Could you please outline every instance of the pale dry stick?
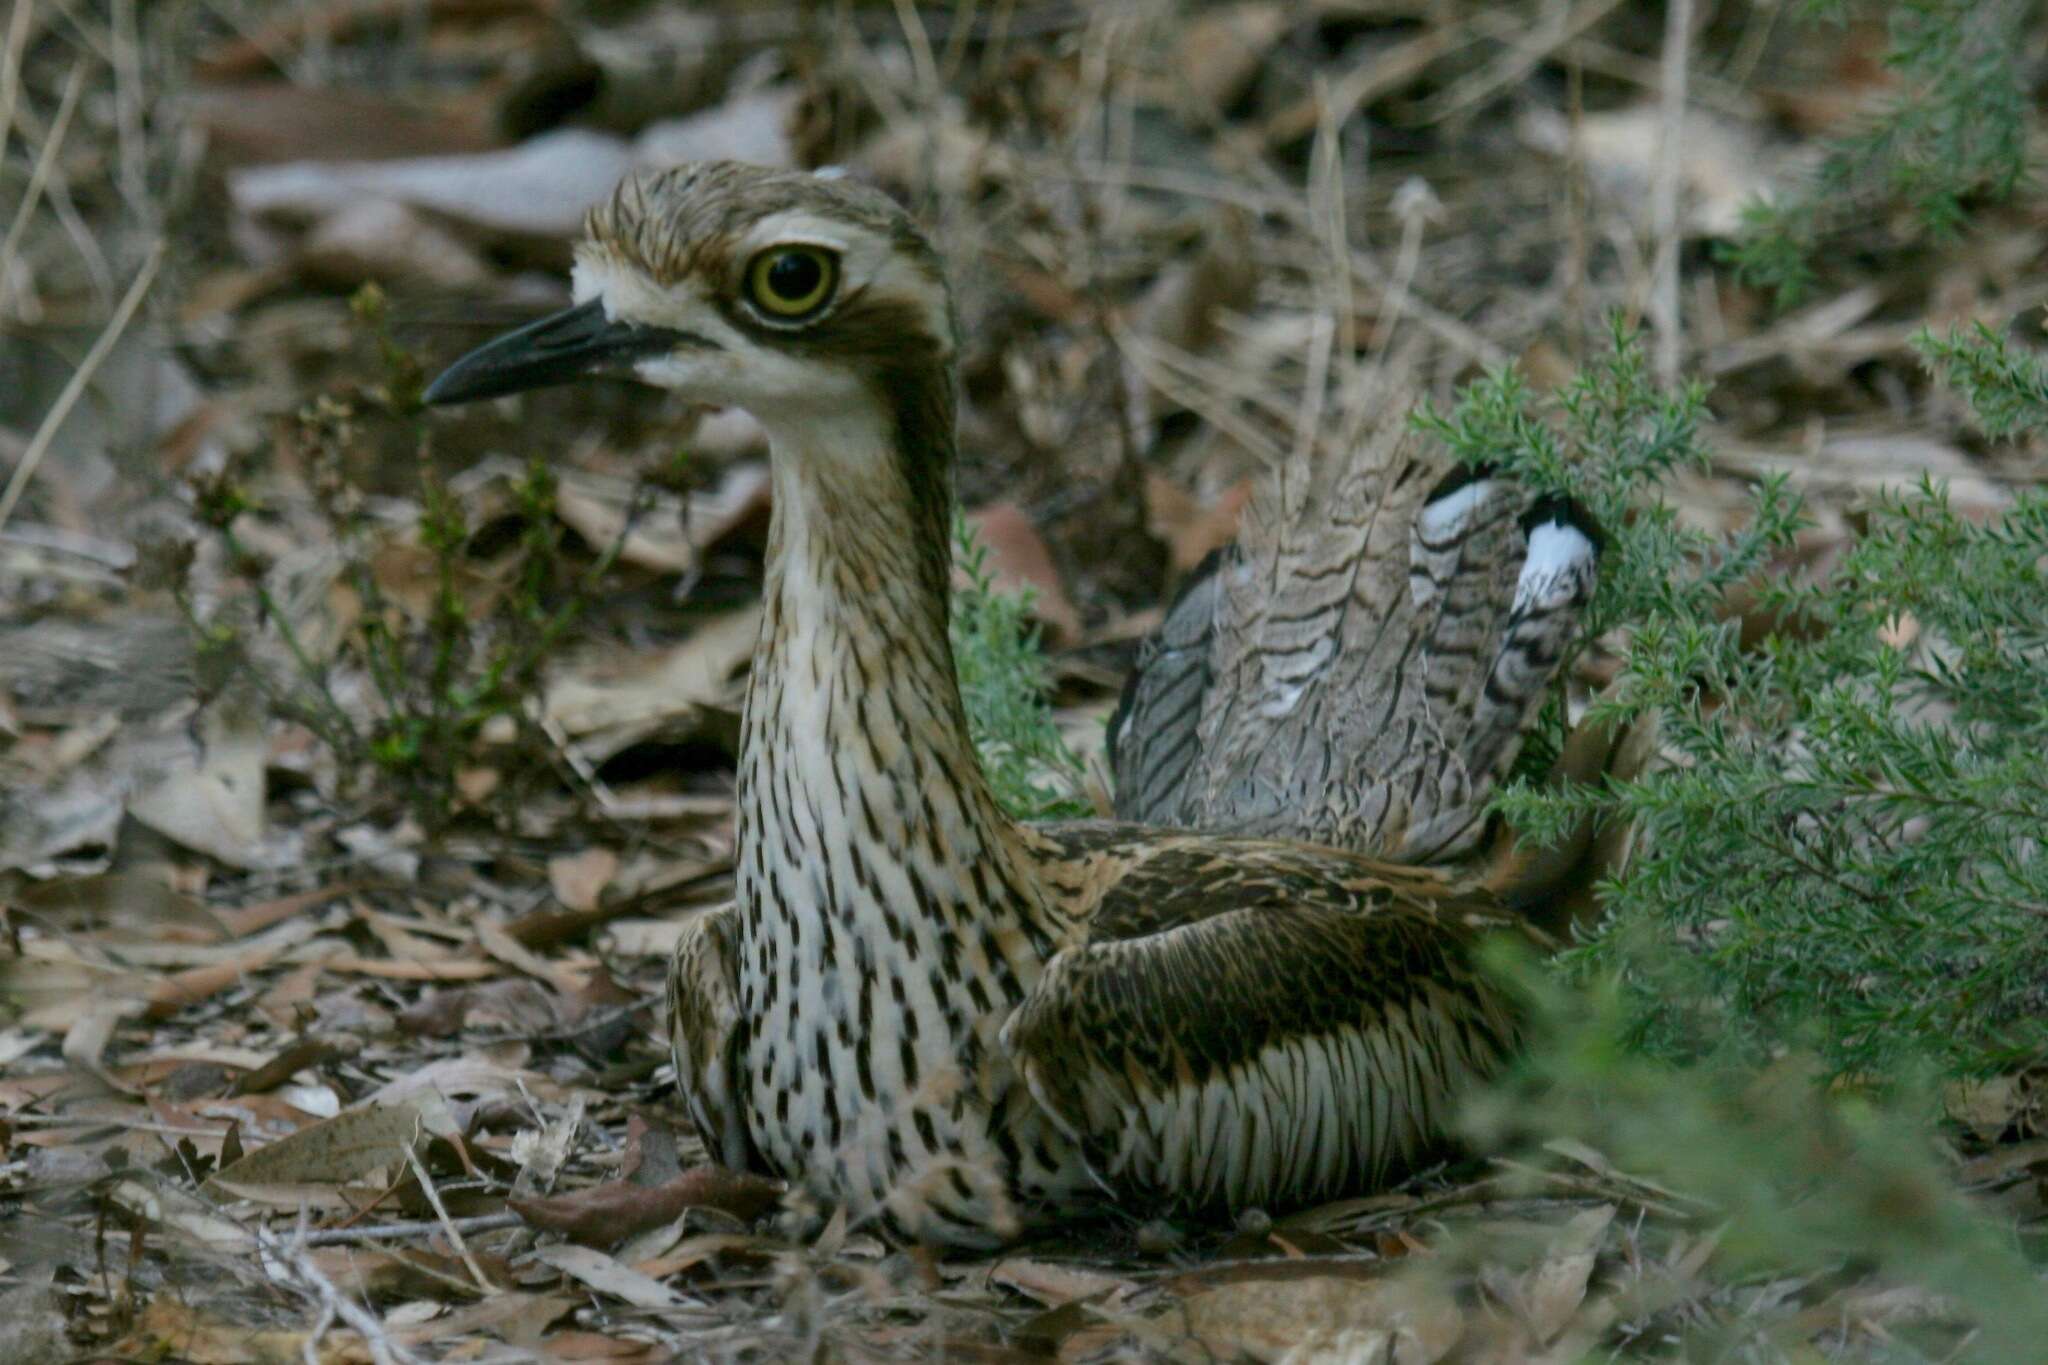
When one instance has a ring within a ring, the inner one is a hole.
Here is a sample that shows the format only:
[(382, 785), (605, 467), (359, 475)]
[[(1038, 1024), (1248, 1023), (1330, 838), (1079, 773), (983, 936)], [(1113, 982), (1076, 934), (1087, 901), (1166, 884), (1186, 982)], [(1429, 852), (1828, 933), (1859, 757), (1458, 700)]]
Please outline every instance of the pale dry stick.
[(407, 1142), (404, 1147), (407, 1159), (416, 1178), (434, 1210), (441, 1226), (480, 1290), (486, 1294), (494, 1294), (502, 1291), (484, 1273), (467, 1246), (461, 1232), (447, 1212), (437, 1189), (419, 1157), (413, 1143)]
[(1530, 33), (1514, 49), (1480, 72), (1458, 82), (1439, 97), (1426, 103), (1424, 115), (1429, 122), (1443, 119), (1490, 98), (1507, 87), (1517, 83), (1566, 44), (1608, 16), (1623, 0), (1587, 0), (1566, 11), (1560, 4), (1549, 7), (1550, 20), (1540, 33)]
[(1680, 249), (1679, 190), (1693, 6), (1692, 0), (1667, 0), (1665, 37), (1662, 56), (1661, 133), (1652, 191), (1652, 229), (1656, 244), (1652, 276), (1651, 315), (1657, 332), (1656, 363), (1659, 380), (1668, 388), (1678, 384), (1682, 347), (1678, 269)]
[(1391, 205), (1402, 226), (1401, 240), (1396, 252), (1388, 314), (1381, 326), (1380, 337), (1374, 349), (1383, 365), (1395, 332), (1412, 297), (1412, 287), (1419, 270), (1422, 240), (1434, 197), (1421, 177), (1411, 177), (1396, 194)]
[(141, 46), (136, 14), (136, 0), (111, 0), (110, 35), (114, 56), (116, 127), (122, 193), (135, 220), (153, 229), (160, 219), (149, 199), (147, 184), (147, 154), (142, 113), (143, 85)]
[(1301, 210), (1292, 197), (1276, 192), (1262, 191), (1223, 177), (1203, 178), (1132, 166), (1115, 166), (1102, 161), (1082, 161), (1069, 157), (1056, 158), (1042, 157), (1020, 157), (1019, 170), (1024, 177), (1035, 179), (1061, 179), (1083, 184), (1106, 184), (1181, 195), (1189, 198), (1232, 205), (1260, 214), (1299, 216)]
[[(1158, 339), (1142, 339), (1113, 321), (1110, 330), (1121, 351), (1148, 384), (1229, 436), (1264, 463), (1281, 465), (1289, 454), (1272, 435), (1247, 422), (1234, 411), (1230, 403), (1244, 395), (1232, 391), (1231, 376), (1223, 365), (1212, 366)], [(1293, 412), (1274, 414), (1280, 424), (1292, 426)]]
[(88, 21), (88, 17), (79, 12), (77, 0), (53, 0), (54, 9), (68, 25), (69, 35), (84, 47), (90, 50), (104, 62), (111, 65), (114, 59), (110, 43), (95, 24)]
[(301, 1354), (304, 1365), (321, 1365), (319, 1345), (338, 1317), (335, 1302), (323, 1299), (319, 1315), (302, 1342)]
[(894, 9), (911, 57), (914, 79), (926, 93), (934, 110), (941, 91), (939, 68), (928, 34), (912, 0), (894, 0)]
[(14, 509), (66, 417), (109, 352), (127, 328), (157, 274), (164, 252), (163, 241), (154, 242), (136, 277), (107, 324), (42, 421), (0, 497), (0, 529), (4, 529)]
[[(116, 292), (113, 272), (93, 230), (87, 226), (72, 198), (61, 157), (51, 161), (42, 197), (66, 233), (90, 277), (94, 292), (103, 299), (111, 300)], [(26, 145), (41, 145), (37, 140), (48, 138), (49, 128), (38, 123), (32, 107), (18, 103), (14, 112), (14, 123)]]
[(4, 155), (13, 126), (15, 110), (20, 90), (20, 70), (28, 37), (29, 23), (34, 7), (33, 0), (16, 0), (4, 48), (0, 53), (0, 155)]
[(952, 14), (944, 52), (939, 61), (939, 75), (942, 83), (949, 84), (959, 74), (978, 10), (978, 0), (957, 0)]
[(84, 85), (85, 63), (81, 58), (72, 68), (61, 96), (57, 113), (39, 151), (20, 205), (0, 246), (0, 290), (4, 290), (11, 275), (11, 266), (20, 241), (39, 203), (66, 135)]
[[(376, 1241), (407, 1240), (446, 1230), (441, 1220), (411, 1220), (399, 1222), (309, 1230), (301, 1240), (306, 1246), (350, 1245)], [(482, 1233), (524, 1226), (524, 1221), (517, 1213), (505, 1212), (452, 1219), (454, 1227), (464, 1234)]]
[(329, 1311), (358, 1334), (376, 1365), (420, 1365), (419, 1358), (390, 1340), (380, 1320), (342, 1293), (307, 1254), (301, 1245), (287, 1245), (274, 1235), (259, 1228), (254, 1230), (259, 1246), (315, 1295), (322, 1307), (323, 1316)]
[(1459, 353), (1489, 369), (1503, 369), (1511, 360), (1509, 354), (1474, 329), (1437, 309), (1389, 277), (1369, 253), (1353, 251), (1351, 258), (1351, 268), (1406, 315), (1412, 315), (1419, 324)]
[(1569, 322), (1565, 332), (1570, 360), (1575, 368), (1582, 362), (1586, 347), (1586, 299), (1589, 252), (1587, 219), (1590, 191), (1586, 162), (1582, 65), (1574, 59), (1568, 67), (1568, 94), (1569, 136), (1565, 169), (1565, 306)]
[[(1310, 196), (1311, 230), (1320, 249), (1318, 294), (1332, 294), (1335, 301), (1328, 305), (1334, 324), (1334, 338), (1318, 337), (1319, 347), (1310, 354), (1310, 371), (1304, 387), (1293, 468), (1304, 470), (1322, 422), (1332, 339), (1338, 353), (1348, 361), (1358, 353), (1356, 293), (1351, 273), (1345, 266), (1350, 248), (1342, 149), (1342, 117), (1325, 84), (1318, 79), (1317, 88), (1320, 116), (1310, 159)], [(1342, 424), (1348, 434), (1356, 417), (1348, 391), (1343, 398)]]

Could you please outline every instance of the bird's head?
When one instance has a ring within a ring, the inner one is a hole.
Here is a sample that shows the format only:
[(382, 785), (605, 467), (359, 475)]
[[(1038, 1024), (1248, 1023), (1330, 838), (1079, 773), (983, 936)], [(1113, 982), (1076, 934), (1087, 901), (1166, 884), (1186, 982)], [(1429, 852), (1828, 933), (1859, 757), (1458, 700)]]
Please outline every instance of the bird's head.
[[(456, 362), (425, 392), (430, 404), (457, 403), (602, 375), (636, 378), (704, 404), (745, 408), (769, 427), (843, 417), (854, 404), (900, 408), (908, 388), (929, 388), (935, 374), (949, 392), (954, 336), (949, 297), (936, 255), (905, 213), (882, 194), (849, 181), (714, 161), (630, 177), (590, 213), (574, 259), (574, 307), (490, 342)], [(950, 420), (950, 398), (939, 398), (946, 411), (918, 420)]]

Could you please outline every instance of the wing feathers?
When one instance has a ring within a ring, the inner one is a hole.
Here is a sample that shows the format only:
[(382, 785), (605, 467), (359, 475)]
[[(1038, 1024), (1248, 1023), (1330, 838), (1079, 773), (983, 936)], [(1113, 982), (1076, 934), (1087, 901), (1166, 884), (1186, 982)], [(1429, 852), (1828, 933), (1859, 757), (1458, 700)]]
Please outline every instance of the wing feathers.
[(1375, 1183), (1417, 1158), (1438, 1132), (1453, 1093), (1498, 1062), (1514, 1029), (1508, 1010), (1466, 967), (1463, 937), (1429, 913), (1372, 893), (1333, 898), (1279, 898), (1132, 937), (1090, 943), (1059, 952), (1002, 1031), (1002, 1044), (1023, 1069), (1034, 1097), (1082, 1147), (1093, 1169), (1118, 1187), (1196, 1207), (1293, 1203)]
[(1386, 424), (1344, 457), (1325, 456), (1307, 472), (1279, 470), (1254, 493), (1238, 545), (1211, 562), (1176, 601), (1127, 685), (1110, 738), (1119, 816), (1139, 822), (1319, 842), (1397, 862), (1460, 860), (1480, 845), (1486, 801), (1518, 750), (1529, 720), (1570, 641), (1594, 582), (1600, 537), (1589, 517), (1560, 499), (1539, 501), (1487, 467), (1461, 467), (1440, 478), (1405, 427), (1405, 404), (1391, 404)]

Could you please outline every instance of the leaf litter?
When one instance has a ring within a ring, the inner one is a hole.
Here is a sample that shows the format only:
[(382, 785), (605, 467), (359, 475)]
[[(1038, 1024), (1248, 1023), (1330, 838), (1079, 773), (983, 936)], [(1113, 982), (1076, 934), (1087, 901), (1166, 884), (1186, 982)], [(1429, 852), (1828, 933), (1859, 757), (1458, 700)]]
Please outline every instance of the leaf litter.
[[(852, 6), (823, 28), (794, 6), (309, 5), (278, 13), (22, 1), (4, 35), (5, 170), (47, 176), (0, 262), (0, 454), (20, 458), (71, 372), (19, 337), (98, 332), (148, 236), (175, 227), (183, 254), (106, 358), (0, 537), (0, 848), (8, 945), (0, 970), (0, 1359), (266, 1361), (797, 1359), (1561, 1361), (1683, 1340), (1745, 1340), (1760, 1359), (1882, 1356), (1906, 1329), (1957, 1324), (1955, 1306), (1907, 1285), (1727, 1272), (1714, 1211), (1567, 1141), (1532, 1160), (1472, 1157), (1389, 1192), (1226, 1228), (1107, 1222), (981, 1259), (888, 1247), (860, 1228), (810, 1226), (772, 1181), (711, 1169), (671, 1093), (658, 1006), (665, 959), (684, 920), (730, 894), (730, 762), (770, 491), (752, 423), (612, 390), (462, 413), (424, 437), (402, 399), (419, 366), (566, 299), (561, 270), (584, 208), (629, 167), (709, 155), (853, 168), (924, 205), (952, 264), (967, 341), (962, 485), (1003, 581), (1032, 588), (1069, 715), (1095, 717), (1177, 577), (1230, 536), (1252, 473), (1312, 433), (1303, 377), (1339, 331), (1436, 394), (1483, 362), (1566, 373), (1608, 309), (1642, 312), (1656, 152), (1655, 30), (1621, 5)], [(1688, 353), (1720, 382), (1720, 467), (1685, 493), (1688, 516), (1732, 517), (1741, 483), (1783, 469), (1817, 496), (1803, 572), (1825, 563), (1859, 497), (1934, 470), (1987, 511), (2042, 468), (2038, 450), (1985, 448), (1938, 414), (1905, 345), (1913, 319), (2030, 308), (2044, 236), (2022, 209), (1933, 275), (1865, 281), (1780, 320), (1702, 269)], [(1801, 56), (1754, 49), (1745, 75), (1713, 49), (1686, 126), (1682, 231), (1692, 250), (1858, 104), (1820, 98)], [(586, 591), (510, 707), (398, 727), (384, 693), (435, 657), (379, 655), (364, 640), (417, 635), (450, 601), (488, 621), (549, 565)], [(2023, 1223), (2042, 1217), (2037, 1090), (2019, 1074), (1955, 1089), (1964, 1183)], [(455, 734), (432, 803), (408, 802), (392, 774)], [(443, 580), (426, 470), (461, 512), (463, 550)], [(390, 330), (365, 329), (346, 297), (371, 281), (391, 293)], [(1334, 264), (1318, 217), (1353, 217), (1351, 256)], [(61, 144), (53, 116), (71, 79), (91, 90)], [(534, 454), (554, 464), (544, 513), (527, 516)], [(1317, 164), (1342, 172), (1342, 200), (1316, 199)]]

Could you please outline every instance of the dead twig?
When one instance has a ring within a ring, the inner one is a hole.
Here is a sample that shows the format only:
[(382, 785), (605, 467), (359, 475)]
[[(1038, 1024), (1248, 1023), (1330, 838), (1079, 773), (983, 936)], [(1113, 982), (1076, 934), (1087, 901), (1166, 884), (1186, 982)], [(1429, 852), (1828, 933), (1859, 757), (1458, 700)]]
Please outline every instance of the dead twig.
[(305, 1346), (307, 1361), (317, 1361), (317, 1345), (328, 1324), (337, 1317), (360, 1336), (376, 1365), (419, 1365), (419, 1358), (392, 1341), (378, 1318), (343, 1294), (306, 1253), (303, 1242), (296, 1238), (290, 1245), (259, 1229), (255, 1231), (258, 1243), (281, 1269), (317, 1299), (322, 1309), (314, 1331), (309, 1333)]
[[(84, 85), (86, 70), (84, 61), (73, 65), (60, 99), (57, 112), (35, 160), (25, 192), (4, 240), (0, 242), (0, 290), (5, 290), (12, 275), (12, 264), (22, 239), (54, 171), (57, 156), (63, 144)], [(13, 111), (10, 107), (9, 112), (11, 128)]]
[(165, 249), (161, 238), (152, 245), (135, 278), (104, 329), (69, 380), (39, 426), (0, 497), (0, 528), (4, 528), (26, 487), (54, 439), (57, 432), (98, 369), (126, 329), (156, 277)]
[(306, 1246), (351, 1245), (379, 1241), (401, 1241), (453, 1230), (461, 1234), (478, 1234), (522, 1226), (522, 1219), (515, 1213), (506, 1212), (450, 1219), (414, 1220), (312, 1230), (303, 1239)]
[(1679, 195), (1693, 7), (1692, 0), (1668, 0), (1662, 61), (1661, 98), (1661, 131), (1652, 192), (1652, 230), (1655, 243), (1650, 314), (1656, 334), (1655, 360), (1659, 381), (1668, 388), (1677, 385), (1683, 349), (1680, 310), (1679, 263), (1681, 235)]
[(469, 1249), (460, 1231), (448, 1213), (438, 1191), (413, 1145), (408, 1143), (405, 1148), (407, 1159), (416, 1178), (438, 1218), (440, 1225), (478, 1287), (485, 1295), (502, 1292), (485, 1274)]

